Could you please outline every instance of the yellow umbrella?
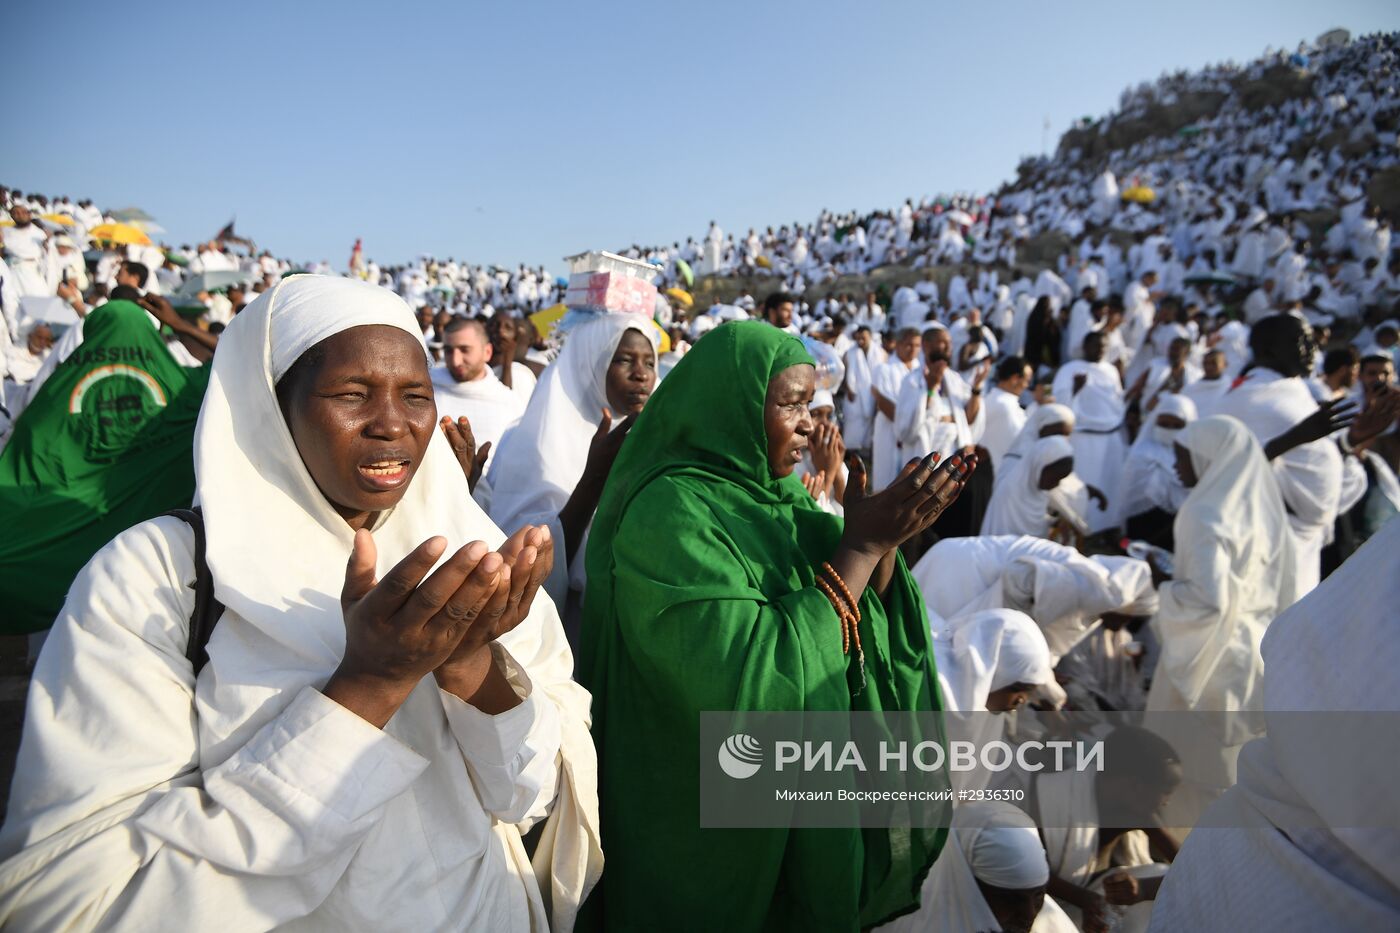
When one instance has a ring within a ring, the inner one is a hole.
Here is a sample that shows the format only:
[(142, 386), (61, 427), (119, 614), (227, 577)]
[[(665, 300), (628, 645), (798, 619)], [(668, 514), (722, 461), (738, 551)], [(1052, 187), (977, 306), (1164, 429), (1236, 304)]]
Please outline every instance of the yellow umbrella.
[[(56, 225), (67, 226), (71, 226), (75, 224), (74, 220), (66, 215), (53, 213), (39, 214), (40, 219)], [(11, 219), (0, 220), (0, 227), (7, 227), (15, 225)]]
[(1122, 200), (1140, 203), (1150, 203), (1154, 201), (1156, 196), (1154, 190), (1148, 187), (1142, 186), (1134, 186), (1123, 190), (1120, 195)]
[(665, 294), (683, 305), (688, 309), (693, 307), (694, 300), (690, 293), (683, 289), (677, 287), (673, 287), (666, 290)]
[(671, 348), (671, 343), (669, 335), (656, 321), (652, 320), (651, 323), (659, 334), (658, 355), (664, 354), (670, 352)]
[(759, 266), (766, 269), (771, 269), (771, 261), (765, 256), (757, 256), (754, 262)]
[(92, 239), (126, 245), (152, 245), (150, 238), (141, 230), (128, 224), (118, 223), (101, 224), (89, 231), (89, 235)]
[(541, 339), (545, 338), (554, 325), (563, 317), (567, 310), (566, 306), (561, 303), (532, 314), (529, 319), (535, 328), (537, 333)]

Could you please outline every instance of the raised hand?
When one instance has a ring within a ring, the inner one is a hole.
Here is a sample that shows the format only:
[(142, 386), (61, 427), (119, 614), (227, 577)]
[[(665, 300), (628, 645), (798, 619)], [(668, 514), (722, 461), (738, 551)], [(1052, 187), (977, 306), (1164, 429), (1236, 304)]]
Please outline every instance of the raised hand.
[(1357, 408), (1351, 400), (1343, 398), (1325, 401), (1319, 404), (1317, 410), (1277, 437), (1269, 441), (1265, 446), (1266, 457), (1271, 460), (1296, 447), (1325, 438), (1342, 429), (1351, 426), (1357, 415)]
[(846, 449), (839, 428), (834, 423), (822, 422), (815, 425), (813, 432), (809, 439), (809, 448), (813, 464), (816, 470), (825, 474), (825, 480), (828, 485), (833, 481), (845, 457)]
[(1385, 431), (1400, 417), (1400, 391), (1390, 387), (1383, 387), (1371, 397), (1365, 409), (1356, 418), (1349, 433), (1349, 439), (1352, 444), (1357, 445), (1366, 443)]
[(1106, 511), (1108, 507), (1108, 501), (1106, 496), (1101, 490), (1094, 486), (1089, 484), (1085, 484), (1086, 493), (1090, 499), (1096, 502), (1100, 511)]
[(463, 638), (509, 574), (503, 557), (478, 540), (461, 547), (425, 580), (425, 576), (442, 555), (447, 541), (438, 536), (421, 543), (380, 581), (375, 579), (376, 549), (371, 533), (363, 529), (357, 530), (340, 601), (346, 629), (346, 646), (342, 660), (323, 693), (382, 728), (421, 679), (453, 655)]
[(474, 492), (482, 474), (491, 446), (490, 442), (483, 443), (478, 450), (468, 417), (462, 416), (455, 422), (449, 417), (443, 417), (440, 422), (440, 429), (448, 441), (468, 481), (469, 489)]
[(942, 513), (957, 497), (977, 464), (977, 455), (959, 452), (938, 467), (936, 454), (931, 454), (912, 466), (906, 466), (900, 477), (885, 490), (868, 496), (855, 495), (845, 506), (845, 532), (842, 545), (876, 559), (931, 527)]
[(801, 481), (804, 487), (814, 500), (819, 500), (824, 490), (825, 484), (825, 475), (822, 471), (816, 474), (802, 474)]
[(629, 416), (616, 430), (612, 429), (613, 420), (611, 411), (605, 407), (601, 411), (602, 416), (590, 444), (584, 470), (584, 478), (596, 483), (600, 488), (606, 479), (619, 452), (626, 435), (631, 429), (637, 416)]

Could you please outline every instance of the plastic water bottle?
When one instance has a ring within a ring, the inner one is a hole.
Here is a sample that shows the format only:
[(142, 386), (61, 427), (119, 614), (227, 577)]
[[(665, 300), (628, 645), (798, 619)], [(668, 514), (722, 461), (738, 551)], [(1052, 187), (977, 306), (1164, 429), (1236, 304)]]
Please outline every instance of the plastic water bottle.
[(834, 348), (827, 344), (809, 337), (803, 337), (803, 343), (814, 359), (816, 371), (816, 388), (834, 393), (843, 382), (845, 373), (844, 363)]

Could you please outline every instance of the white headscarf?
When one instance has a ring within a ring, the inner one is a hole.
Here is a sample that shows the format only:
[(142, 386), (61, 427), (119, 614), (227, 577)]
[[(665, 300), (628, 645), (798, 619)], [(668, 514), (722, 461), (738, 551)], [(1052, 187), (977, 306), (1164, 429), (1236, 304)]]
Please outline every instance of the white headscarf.
[(937, 669), (946, 710), (968, 713), (985, 710), (988, 694), (1016, 683), (1039, 685), (1052, 681), (1049, 648), (1038, 626), (1028, 615), (1013, 610), (991, 608), (951, 622), (946, 630), (934, 633), (933, 642)]
[[(244, 744), (308, 685), (321, 686), (343, 658), (345, 629), (339, 602), (354, 533), (324, 497), (304, 465), (277, 402), (274, 383), (306, 350), (328, 337), (359, 325), (388, 325), (423, 341), (415, 316), (404, 301), (386, 289), (351, 279), (305, 275), (285, 279), (238, 314), (221, 337), (196, 430), (194, 452), (198, 499), (203, 510), (215, 596), (227, 607), (208, 644), (209, 661), (196, 681), (201, 765), (211, 768)], [(526, 621), (498, 641), (528, 673), (536, 688), (561, 710), (563, 773), (547, 833), (550, 851), (535, 855), (544, 898), (553, 900), (556, 917), (569, 917), (602, 869), (597, 843), (596, 759), (587, 727), (590, 695), (568, 679), (573, 662), (554, 605), (540, 593)], [(382, 515), (373, 530), (380, 578), (420, 543), (438, 534), (447, 538), (446, 557), (474, 539), (499, 548), (505, 536), (473, 503), (461, 468), (441, 433), (434, 430), (423, 460), (399, 504)], [(446, 728), (438, 689), (429, 676), (385, 728), (426, 755)], [(460, 780), (469, 780), (459, 755), (444, 768), (458, 768)]]
[(1188, 492), (1175, 474), (1175, 456), (1172, 444), (1183, 429), (1169, 428), (1157, 424), (1163, 415), (1179, 417), (1188, 425), (1197, 420), (1197, 410), (1194, 402), (1182, 395), (1167, 394), (1161, 396), (1148, 422), (1143, 424), (1129, 452), (1121, 488), (1125, 495), (1124, 518), (1130, 518), (1155, 507), (1173, 513), (1178, 511)]
[(1067, 426), (1067, 434), (1073, 431), (1075, 424), (1075, 416), (1071, 407), (1057, 403), (1051, 403), (1036, 407), (1030, 414), (1002, 459), (1001, 471), (995, 476), (998, 486), (1016, 459), (1025, 457), (1041, 438), (1040, 433), (1045, 428), (1059, 423)]
[(1023, 890), (1045, 886), (1050, 876), (1044, 849), (1031, 818), (1024, 812), (1007, 802), (990, 801), (962, 804), (955, 808), (947, 842), (921, 888), (921, 910), (880, 928), (881, 933), (898, 933), (933, 930), (939, 933), (985, 933), (1002, 930), (976, 882), (1000, 888)]
[[(1257, 638), (1241, 629), (1252, 624), (1265, 625), (1294, 599), (1294, 542), (1280, 488), (1257, 440), (1239, 420), (1226, 416), (1212, 416), (1189, 425), (1177, 442), (1188, 450), (1197, 479), (1175, 520), (1175, 579), (1159, 589), (1161, 602), (1157, 622), (1163, 634), (1163, 649), (1157, 675), (1168, 679), (1188, 705), (1213, 710), (1248, 709), (1256, 696), (1262, 664), (1233, 668), (1226, 684), (1216, 662), (1240, 639), (1257, 644)], [(1208, 682), (1217, 688), (1206, 696)]]
[(1041, 489), (1039, 485), (1042, 472), (1049, 465), (1065, 460), (1073, 460), (1073, 447), (1067, 438), (1055, 434), (1036, 441), (1028, 456), (1009, 462), (1004, 480), (996, 484), (980, 529), (982, 535), (1028, 535), (1044, 537), (1049, 530), (1049, 513), (1050, 491)]
[[(571, 571), (563, 559), (563, 532), (556, 518), (582, 477), (590, 445), (605, 406), (610, 408), (606, 392), (606, 374), (615, 350), (626, 332), (635, 331), (646, 337), (655, 351), (659, 334), (648, 318), (632, 314), (605, 313), (579, 325), (568, 333), (561, 353), (542, 374), (519, 423), (504, 434), (487, 477), (492, 489), (491, 516), (500, 527), (514, 529), (526, 524), (549, 524), (558, 549), (553, 573), (545, 588), (560, 605), (567, 595)], [(574, 563), (581, 569), (585, 547), (580, 543)], [(613, 412), (615, 428), (623, 419), (621, 413)]]

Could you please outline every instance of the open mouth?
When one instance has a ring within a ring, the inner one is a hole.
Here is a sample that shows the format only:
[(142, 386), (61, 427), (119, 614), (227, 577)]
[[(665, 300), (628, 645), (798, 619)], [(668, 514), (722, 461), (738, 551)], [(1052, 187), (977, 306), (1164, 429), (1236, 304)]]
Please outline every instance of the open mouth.
[(392, 488), (404, 482), (408, 478), (411, 462), (408, 458), (390, 457), (361, 463), (357, 468), (361, 476), (372, 485), (379, 488)]

